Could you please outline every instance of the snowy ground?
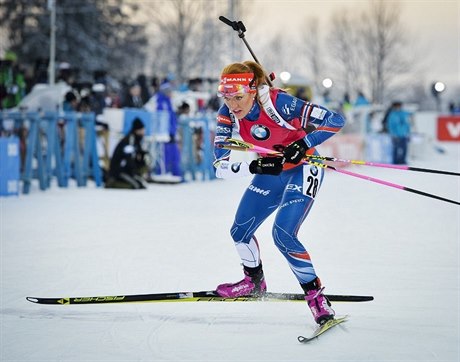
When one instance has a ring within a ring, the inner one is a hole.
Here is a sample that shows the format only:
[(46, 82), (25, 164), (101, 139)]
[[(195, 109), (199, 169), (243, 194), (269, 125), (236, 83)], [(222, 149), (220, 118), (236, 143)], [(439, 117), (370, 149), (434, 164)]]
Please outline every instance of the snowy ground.
[[(238, 201), (249, 180), (200, 182), (177, 185), (151, 185), (147, 191), (104, 190), (93, 187), (62, 189), (54, 187), (43, 193), (34, 188), (29, 195), (1, 199), (1, 361), (346, 361), (459, 361), (459, 275), (460, 207), (337, 173), (328, 173), (316, 204), (299, 234), (309, 250), (327, 292), (331, 294), (372, 294), (376, 300), (369, 303), (334, 303), (337, 314), (351, 314), (348, 322), (308, 345), (300, 345), (295, 337), (313, 332), (315, 325), (304, 303), (184, 303), (64, 306), (42, 306), (26, 302), (25, 296), (74, 296), (128, 294), (213, 289), (218, 283), (238, 280), (242, 274), (239, 261), (228, 233)], [(357, 166), (348, 169), (460, 201), (460, 178)], [(258, 232), (269, 290), (300, 292), (299, 286), (270, 239), (271, 218)], [(460, 171), (460, 146), (450, 144), (445, 155), (429, 150), (424, 160), (412, 161), (411, 165)]]

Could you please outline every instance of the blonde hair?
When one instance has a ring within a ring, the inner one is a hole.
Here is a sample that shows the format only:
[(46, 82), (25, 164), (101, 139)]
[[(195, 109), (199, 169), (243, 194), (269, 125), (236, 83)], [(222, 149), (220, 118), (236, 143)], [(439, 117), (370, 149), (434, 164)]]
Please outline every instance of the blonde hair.
[(222, 70), (221, 75), (229, 74), (250, 73), (254, 74), (255, 81), (254, 85), (257, 87), (261, 85), (267, 84), (266, 79), (266, 75), (264, 69), (257, 63), (253, 61), (245, 61), (241, 63), (233, 63), (228, 65)]

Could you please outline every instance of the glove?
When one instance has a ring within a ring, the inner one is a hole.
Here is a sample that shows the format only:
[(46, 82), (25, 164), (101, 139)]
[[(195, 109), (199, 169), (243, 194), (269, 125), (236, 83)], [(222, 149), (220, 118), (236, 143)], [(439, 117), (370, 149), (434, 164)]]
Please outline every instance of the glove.
[(283, 154), (285, 159), (287, 163), (297, 164), (302, 161), (308, 149), (308, 147), (304, 139), (300, 139), (290, 144), (283, 150)]
[(279, 175), (283, 171), (284, 157), (278, 156), (273, 157), (263, 157), (258, 159), (251, 162), (249, 166), (249, 171), (253, 174)]

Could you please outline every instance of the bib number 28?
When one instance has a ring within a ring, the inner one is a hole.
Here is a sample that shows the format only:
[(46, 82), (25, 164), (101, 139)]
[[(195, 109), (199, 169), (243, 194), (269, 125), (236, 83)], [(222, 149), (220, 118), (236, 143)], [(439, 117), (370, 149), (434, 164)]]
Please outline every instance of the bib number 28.
[(314, 199), (320, 186), (321, 174), (322, 176), (322, 170), (319, 169), (315, 166), (310, 166), (309, 168), (304, 171), (304, 180), (303, 191), (304, 195), (305, 195)]

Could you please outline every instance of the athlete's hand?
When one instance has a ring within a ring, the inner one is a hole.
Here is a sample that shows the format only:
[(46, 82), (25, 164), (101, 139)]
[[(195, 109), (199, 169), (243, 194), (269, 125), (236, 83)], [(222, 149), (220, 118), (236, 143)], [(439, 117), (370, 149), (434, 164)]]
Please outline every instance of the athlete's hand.
[(304, 139), (300, 139), (290, 144), (285, 148), (284, 147), (283, 154), (285, 159), (287, 163), (297, 164), (302, 161), (308, 149), (308, 147)]
[(279, 175), (282, 171), (284, 162), (284, 157), (278, 156), (272, 156), (270, 157), (265, 157), (259, 158), (251, 162), (249, 166), (249, 171), (253, 174)]

